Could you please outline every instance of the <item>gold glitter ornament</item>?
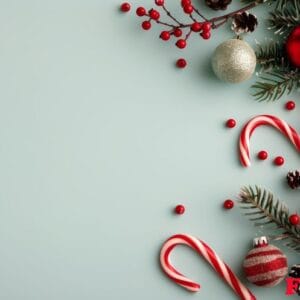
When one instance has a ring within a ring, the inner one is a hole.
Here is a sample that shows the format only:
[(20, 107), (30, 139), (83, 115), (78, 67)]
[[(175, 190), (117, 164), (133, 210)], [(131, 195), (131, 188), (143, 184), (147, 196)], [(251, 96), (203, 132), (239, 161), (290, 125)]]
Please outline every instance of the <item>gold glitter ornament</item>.
[(238, 39), (231, 39), (224, 42), (217, 47), (214, 52), (212, 59), (212, 65), (214, 72), (218, 78), (225, 82), (234, 83), (238, 83), (246, 80), (250, 78), (255, 71), (256, 63), (256, 56), (254, 51), (249, 44), (242, 40)]

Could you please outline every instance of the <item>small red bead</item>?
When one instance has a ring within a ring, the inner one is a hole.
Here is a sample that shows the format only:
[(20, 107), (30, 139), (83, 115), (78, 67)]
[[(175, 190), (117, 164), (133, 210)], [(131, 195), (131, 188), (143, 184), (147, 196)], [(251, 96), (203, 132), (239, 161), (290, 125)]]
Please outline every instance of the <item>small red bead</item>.
[(145, 30), (149, 30), (151, 27), (151, 22), (149, 21), (146, 21), (142, 22), (142, 28)]
[(187, 65), (187, 63), (185, 59), (183, 58), (181, 58), (177, 60), (176, 65), (178, 68), (185, 68)]
[(210, 31), (203, 31), (201, 34), (202, 38), (205, 39), (205, 40), (210, 39), (211, 35)]
[(150, 18), (154, 20), (158, 20), (160, 17), (160, 13), (157, 11), (153, 9), (152, 8), (149, 12), (149, 14)]
[(181, 37), (182, 35), (182, 30), (180, 28), (176, 28), (173, 32), (174, 36), (177, 37)]
[(296, 104), (295, 103), (294, 101), (288, 101), (285, 106), (287, 110), (291, 110), (295, 109)]
[(260, 151), (257, 155), (257, 157), (261, 160), (266, 160), (268, 158), (268, 154), (267, 151), (261, 150), (263, 151)]
[(225, 200), (223, 206), (225, 209), (232, 209), (234, 206), (234, 202), (232, 200), (228, 199), (229, 200)]
[(191, 5), (187, 5), (183, 6), (183, 9), (186, 14), (192, 14), (194, 10), (193, 6)]
[(196, 32), (200, 32), (202, 28), (202, 24), (198, 22), (196, 22), (192, 24), (191, 29), (192, 31)]
[(177, 205), (175, 208), (175, 213), (179, 215), (180, 215), (184, 214), (185, 210), (185, 209), (184, 205)]
[(164, 0), (155, 0), (155, 4), (158, 6), (163, 6), (164, 4)]
[(278, 166), (282, 166), (284, 163), (285, 162), (283, 157), (279, 156), (277, 156), (274, 160), (274, 164)]
[(169, 40), (170, 38), (170, 33), (167, 31), (162, 31), (160, 35), (160, 38), (165, 41)]
[(182, 39), (180, 39), (176, 42), (176, 46), (181, 49), (184, 49), (186, 46), (186, 40)]
[(290, 224), (294, 225), (298, 225), (300, 221), (300, 219), (299, 215), (295, 214), (291, 214), (293, 215), (290, 215), (289, 220)]
[(182, 8), (183, 7), (189, 5), (191, 5), (192, 1), (191, 3), (191, 0), (182, 0), (181, 3)]
[(207, 32), (211, 30), (211, 23), (207, 22), (205, 22), (204, 24), (203, 22), (202, 28), (204, 32)]
[(228, 119), (226, 123), (226, 127), (230, 128), (234, 128), (236, 125), (236, 121), (233, 119)]
[(146, 9), (143, 7), (138, 7), (136, 10), (136, 12), (137, 16), (141, 17), (146, 15)]
[(121, 4), (120, 9), (122, 12), (126, 12), (130, 11), (131, 7), (131, 5), (127, 2), (125, 2)]

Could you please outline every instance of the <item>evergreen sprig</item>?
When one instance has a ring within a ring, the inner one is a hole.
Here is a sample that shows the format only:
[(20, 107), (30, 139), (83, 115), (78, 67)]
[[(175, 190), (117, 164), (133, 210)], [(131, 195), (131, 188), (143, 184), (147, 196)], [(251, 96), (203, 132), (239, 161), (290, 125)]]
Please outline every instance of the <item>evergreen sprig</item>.
[(288, 5), (283, 5), (281, 8), (277, 7), (274, 11), (270, 13), (271, 16), (269, 20), (270, 25), (269, 29), (275, 30), (275, 34), (284, 34), (289, 33), (291, 29), (298, 25), (300, 22), (300, 1), (298, 0), (294, 0), (288, 3), (291, 3)]
[(261, 71), (270, 71), (274, 69), (280, 69), (278, 68), (288, 69), (290, 66), (286, 53), (284, 48), (280, 42), (276, 42), (272, 41), (270, 43), (262, 45), (259, 44), (257, 49), (256, 52), (257, 62), (260, 66), (261, 67)]
[(289, 210), (287, 206), (274, 197), (272, 193), (258, 187), (252, 188), (251, 186), (242, 188), (240, 195), (240, 205), (242, 210), (244, 210), (244, 215), (248, 217), (250, 221), (253, 221), (255, 226), (258, 226), (267, 231), (271, 230), (274, 234), (269, 236), (272, 240), (285, 240), (285, 245), (299, 252), (300, 252), (300, 228), (289, 223)]
[(287, 95), (291, 93), (296, 88), (300, 87), (300, 74), (298, 70), (292, 70), (288, 71), (284, 69), (279, 69), (277, 70), (273, 70), (265, 73), (265, 75), (260, 76), (260, 80), (253, 84), (252, 87), (254, 90), (253, 96), (259, 101), (273, 101), (277, 100), (285, 94)]

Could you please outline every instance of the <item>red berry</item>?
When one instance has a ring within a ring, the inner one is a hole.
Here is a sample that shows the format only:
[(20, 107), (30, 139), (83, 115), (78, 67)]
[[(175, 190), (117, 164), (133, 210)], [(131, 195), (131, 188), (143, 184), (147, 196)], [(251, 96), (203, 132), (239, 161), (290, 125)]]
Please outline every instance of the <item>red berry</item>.
[(204, 24), (203, 22), (202, 28), (204, 32), (207, 32), (211, 30), (211, 24), (209, 22), (205, 22)]
[(232, 200), (228, 199), (229, 200), (225, 200), (223, 206), (225, 209), (232, 209), (234, 206), (234, 202)]
[(298, 225), (300, 221), (300, 217), (296, 214), (292, 214), (291, 216), (290, 214), (289, 221), (292, 225)]
[(160, 17), (160, 13), (157, 11), (153, 9), (152, 8), (149, 12), (149, 15), (151, 19), (158, 20)]
[(279, 156), (274, 159), (274, 164), (278, 166), (282, 166), (284, 163), (285, 162), (283, 157)]
[(176, 28), (173, 32), (174, 36), (177, 37), (181, 37), (182, 35), (182, 30), (180, 28)]
[(169, 40), (170, 38), (170, 33), (167, 31), (162, 31), (160, 35), (160, 38), (165, 41)]
[(182, 8), (183, 7), (189, 5), (191, 5), (192, 1), (191, 3), (191, 0), (182, 0), (181, 3)]
[(164, 0), (155, 0), (155, 4), (158, 6), (163, 6), (164, 4)]
[(149, 30), (151, 27), (151, 22), (149, 21), (146, 21), (142, 22), (142, 28), (145, 30)]
[(181, 58), (177, 60), (176, 65), (178, 68), (185, 68), (187, 65), (187, 63), (185, 59), (183, 58)]
[(138, 7), (136, 11), (137, 16), (141, 17), (146, 15), (146, 9), (143, 7)]
[(181, 49), (184, 49), (186, 46), (186, 40), (182, 39), (180, 39), (176, 42), (176, 46)]
[(234, 128), (236, 125), (236, 121), (233, 119), (228, 119), (226, 123), (226, 126), (229, 128)]
[(184, 214), (185, 210), (185, 209), (184, 205), (177, 205), (175, 208), (175, 213), (180, 215)]
[(287, 110), (293, 110), (294, 109), (296, 105), (294, 101), (288, 101), (285, 106)]
[(202, 38), (205, 39), (205, 40), (210, 39), (211, 35), (210, 31), (203, 31), (201, 34)]
[(267, 151), (261, 150), (263, 151), (260, 151), (257, 155), (257, 157), (261, 160), (266, 160), (268, 158), (268, 154)]
[(196, 22), (192, 24), (191, 29), (192, 31), (197, 32), (201, 31), (202, 27), (202, 24), (198, 22)]
[(131, 5), (127, 2), (125, 2), (121, 4), (120, 9), (122, 12), (126, 12), (130, 11), (131, 7)]
[(192, 5), (187, 5), (183, 6), (183, 9), (186, 14), (191, 14), (194, 10), (194, 9)]

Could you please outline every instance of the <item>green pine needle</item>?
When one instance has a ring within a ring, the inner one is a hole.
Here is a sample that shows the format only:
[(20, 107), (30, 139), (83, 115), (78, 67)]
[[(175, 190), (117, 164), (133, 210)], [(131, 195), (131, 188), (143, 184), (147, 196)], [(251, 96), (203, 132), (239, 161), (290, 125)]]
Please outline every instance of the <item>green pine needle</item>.
[(291, 225), (289, 221), (289, 211), (286, 205), (276, 199), (272, 193), (260, 188), (256, 186), (254, 188), (250, 186), (242, 188), (240, 198), (241, 209), (245, 211), (244, 215), (257, 226), (263, 227), (268, 232), (272, 231), (273, 235), (269, 235), (272, 240), (285, 240), (285, 245), (298, 252), (300, 252), (300, 229), (296, 226)]
[(296, 70), (288, 71), (284, 69), (272, 70), (274, 71), (266, 72), (264, 76), (260, 76), (260, 80), (255, 83), (251, 86), (254, 91), (253, 96), (259, 101), (273, 101), (277, 100), (283, 96), (283, 95), (287, 95), (291, 93), (296, 88), (300, 87), (300, 73)]

